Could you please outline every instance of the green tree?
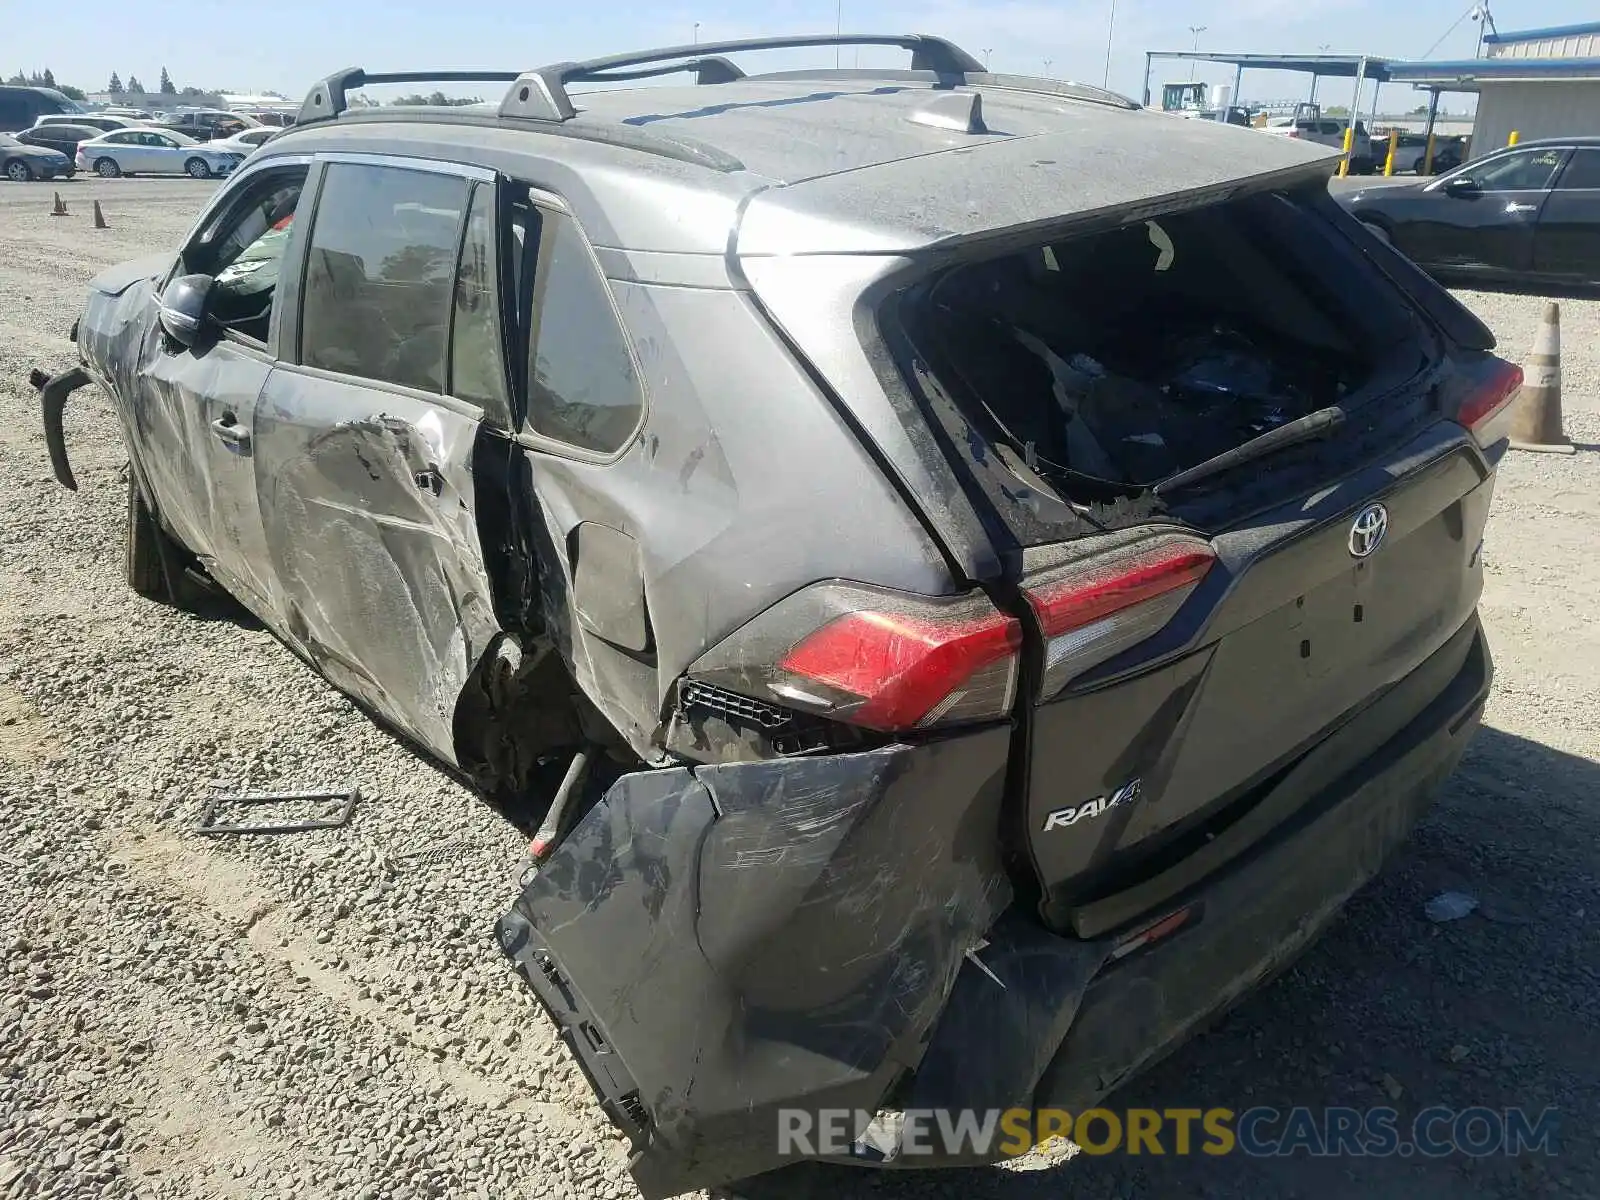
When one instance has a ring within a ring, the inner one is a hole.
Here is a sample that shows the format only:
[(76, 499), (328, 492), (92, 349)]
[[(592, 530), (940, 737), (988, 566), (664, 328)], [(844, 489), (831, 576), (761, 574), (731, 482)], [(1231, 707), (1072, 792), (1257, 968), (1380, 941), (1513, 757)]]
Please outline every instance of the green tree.
[(47, 67), (43, 73), (44, 86), (52, 88), (57, 88), (57, 83), (51, 69)]
[(27, 78), (25, 73), (19, 72), (5, 80), (7, 85), (23, 86), (27, 86)]
[(178, 92), (168, 72), (167, 68), (162, 67), (158, 87), (160, 93), (164, 95), (173, 95)]
[(180, 94), (184, 96), (198, 96), (204, 94), (203, 90), (197, 87), (192, 86), (186, 86), (181, 90)]
[(135, 76), (130, 75), (127, 85), (127, 91), (132, 94), (138, 95), (142, 95), (146, 94), (144, 87)]
[(59, 90), (70, 99), (83, 103), (87, 98), (83, 90), (71, 85), (59, 85)]
[(123, 95), (125, 91), (124, 87), (117, 73), (113, 72), (108, 83), (107, 92), (113, 95)]

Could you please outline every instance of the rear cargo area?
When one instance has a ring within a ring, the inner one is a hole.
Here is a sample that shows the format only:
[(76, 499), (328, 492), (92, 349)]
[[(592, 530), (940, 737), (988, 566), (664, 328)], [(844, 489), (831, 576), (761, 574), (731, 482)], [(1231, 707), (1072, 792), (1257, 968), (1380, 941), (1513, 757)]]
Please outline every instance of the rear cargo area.
[(1139, 495), (1165, 480), (1293, 422), (1332, 409), (1347, 411), (1402, 384), (1427, 366), (1416, 318), (1391, 290), (1380, 289), (1303, 196), (1269, 192), (1037, 243), (950, 269), (911, 293), (899, 313), (910, 338), (966, 417), (1022, 482), (1051, 489), (1070, 502), (1093, 504)]

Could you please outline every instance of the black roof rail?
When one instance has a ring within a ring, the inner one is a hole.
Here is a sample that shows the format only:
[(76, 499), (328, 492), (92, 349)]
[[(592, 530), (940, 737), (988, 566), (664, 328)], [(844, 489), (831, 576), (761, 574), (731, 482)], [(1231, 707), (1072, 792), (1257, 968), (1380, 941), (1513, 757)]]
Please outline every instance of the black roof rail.
[(303, 103), (296, 120), (297, 125), (335, 117), (348, 109), (347, 92), (375, 84), (442, 82), (512, 82), (520, 78), (516, 72), (470, 71), (434, 71), (370, 74), (359, 68), (346, 68), (327, 77), (312, 88)]
[[(968, 74), (984, 74), (983, 64), (966, 51), (943, 38), (918, 34), (860, 35), (826, 34), (735, 40), (684, 45), (555, 64), (524, 73), (516, 79), (500, 107), (500, 116), (547, 121), (568, 121), (577, 114), (566, 88), (570, 83), (618, 81), (692, 71), (700, 83), (730, 82), (745, 75), (722, 55), (747, 51), (834, 46), (893, 46), (912, 51), (912, 70), (929, 71), (960, 83)], [(653, 65), (667, 64), (636, 72), (628, 69)]]

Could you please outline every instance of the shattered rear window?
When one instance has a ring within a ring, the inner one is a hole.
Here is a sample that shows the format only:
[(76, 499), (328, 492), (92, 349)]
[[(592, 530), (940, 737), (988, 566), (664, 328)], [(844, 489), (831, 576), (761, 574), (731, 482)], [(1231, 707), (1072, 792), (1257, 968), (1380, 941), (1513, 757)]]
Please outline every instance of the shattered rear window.
[(1414, 315), (1386, 280), (1335, 253), (1321, 217), (1274, 193), (1186, 211), (1078, 237), (1052, 241), (957, 267), (908, 293), (900, 315), (916, 349), (974, 427), (1068, 501), (1094, 502), (1138, 495), (1155, 484), (1303, 416), (1355, 402), (1379, 376), (1391, 382), (1397, 354), (1411, 374), (1422, 365)]

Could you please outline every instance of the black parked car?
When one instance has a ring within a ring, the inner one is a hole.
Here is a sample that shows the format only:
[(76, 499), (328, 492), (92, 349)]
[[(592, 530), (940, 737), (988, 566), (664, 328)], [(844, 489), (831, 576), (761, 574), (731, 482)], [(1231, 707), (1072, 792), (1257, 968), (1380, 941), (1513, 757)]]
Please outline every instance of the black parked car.
[(162, 122), (159, 127), (181, 133), (201, 142), (229, 137), (246, 129), (258, 127), (262, 123), (244, 114), (215, 110), (200, 110), (178, 114)]
[(1434, 276), (1442, 280), (1588, 288), (1600, 285), (1600, 138), (1545, 139), (1499, 150), (1429, 182), (1367, 189), (1340, 197), (1350, 212)]
[(23, 144), (55, 150), (67, 156), (71, 165), (75, 159), (79, 143), (102, 136), (103, 130), (87, 124), (42, 123), (14, 135)]
[[(484, 108), (350, 109), (347, 92), (386, 77), (346, 71), (313, 87), (295, 125), (247, 159), (182, 244), (94, 279), (75, 333), (80, 365), (38, 382), (54, 470), (73, 486), (61, 415), (70, 391), (92, 381), (106, 391), (129, 453), (126, 571), (139, 593), (184, 604), (197, 581), (228, 590), (335, 684), (472, 784), (534, 838), (530, 863), (496, 940), (560, 1026), (611, 1120), (634, 1141), (633, 1177), (650, 1200), (782, 1167), (790, 1113), (1091, 1104), (1290, 962), (1406, 836), (1475, 733), (1493, 670), (1476, 609), (1503, 416), (1520, 378), (1481, 321), (1332, 201), (1325, 148), (1167, 117), (1097, 88), (990, 73), (971, 54), (935, 37), (865, 38), (913, 51), (912, 70), (796, 71), (749, 77), (727, 57), (741, 51), (859, 43), (835, 35), (687, 46), (497, 74), (505, 98)], [(566, 85), (683, 73), (697, 82), (595, 90), (577, 106)], [(988, 1141), (892, 1163), (948, 1165), (1004, 1155)], [(845, 1135), (799, 1151), (860, 1164)]]

